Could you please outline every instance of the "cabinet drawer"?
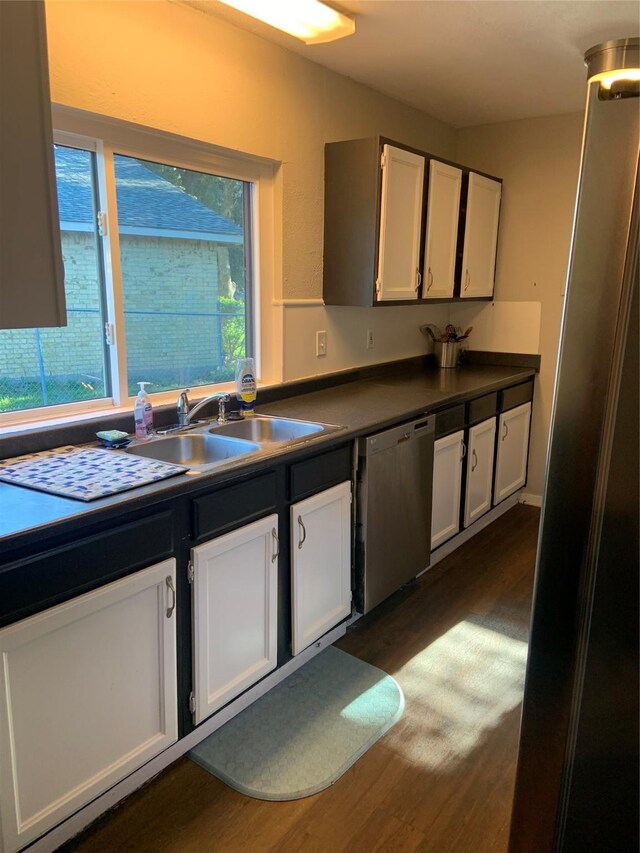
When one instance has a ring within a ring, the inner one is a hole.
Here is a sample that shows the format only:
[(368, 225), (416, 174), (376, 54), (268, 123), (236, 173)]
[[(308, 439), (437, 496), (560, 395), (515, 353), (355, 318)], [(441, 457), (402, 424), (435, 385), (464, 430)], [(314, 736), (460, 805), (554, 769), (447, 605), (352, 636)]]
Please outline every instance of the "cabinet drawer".
[(172, 512), (167, 511), (77, 540), (73, 543), (52, 549), (37, 556), (8, 565), (0, 573), (0, 625), (25, 617), (158, 561), (174, 553), (174, 529)]
[(503, 412), (530, 401), (533, 399), (533, 380), (531, 379), (524, 383), (505, 389), (499, 393), (499, 412)]
[(437, 439), (448, 434), (459, 430), (463, 428), (465, 424), (465, 408), (464, 403), (447, 409), (436, 414), (435, 437)]
[(257, 519), (266, 513), (275, 511), (277, 499), (277, 480), (275, 471), (270, 471), (240, 483), (228, 486), (193, 501), (193, 538), (196, 539), (225, 531)]
[(336, 449), (291, 466), (289, 480), (290, 500), (297, 500), (338, 483), (351, 479), (352, 457), (352, 448), (350, 444)]
[(468, 408), (468, 424), (473, 425), (489, 418), (497, 413), (498, 397), (497, 391), (483, 396), (471, 401), (467, 404)]

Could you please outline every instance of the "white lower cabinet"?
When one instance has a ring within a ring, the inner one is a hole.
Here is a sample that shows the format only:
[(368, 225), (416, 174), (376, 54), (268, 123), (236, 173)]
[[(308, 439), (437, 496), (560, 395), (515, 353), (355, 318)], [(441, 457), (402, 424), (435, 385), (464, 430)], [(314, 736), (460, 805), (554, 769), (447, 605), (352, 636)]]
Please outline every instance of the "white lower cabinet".
[(501, 414), (499, 420), (494, 495), (494, 505), (500, 502), (516, 491), (525, 484), (526, 480), (531, 412), (531, 402), (527, 403)]
[(292, 645), (292, 652), (295, 656), (351, 613), (351, 483), (344, 482), (291, 506)]
[(278, 515), (274, 514), (192, 549), (193, 587), (194, 692), (193, 710), (195, 723), (199, 723), (275, 668), (277, 663), (277, 611)]
[(496, 418), (493, 417), (471, 428), (469, 434), (467, 453), (467, 468), (464, 515), (464, 524), (465, 528), (487, 512), (492, 507), (492, 489)]
[(435, 441), (434, 452), (433, 487), (432, 502), (431, 549), (433, 550), (455, 535), (460, 530), (460, 509), (462, 464), (465, 450), (464, 439), (464, 432), (461, 430)]
[(0, 806), (3, 853), (13, 853), (95, 798), (177, 740), (175, 574), (175, 560), (170, 559), (0, 630)]

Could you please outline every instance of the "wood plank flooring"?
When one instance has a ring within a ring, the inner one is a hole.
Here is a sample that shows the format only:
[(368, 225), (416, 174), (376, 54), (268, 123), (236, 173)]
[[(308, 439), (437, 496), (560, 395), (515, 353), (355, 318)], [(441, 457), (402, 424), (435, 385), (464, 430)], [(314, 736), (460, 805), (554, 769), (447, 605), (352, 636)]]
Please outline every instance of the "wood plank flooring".
[(539, 514), (539, 510), (519, 504), (427, 573), (356, 623), (336, 645), (394, 675), (406, 694), (405, 716), (329, 789), (306, 799), (283, 803), (259, 801), (236, 793), (184, 757), (63, 848), (68, 853), (325, 853), (385, 851), (396, 853), (504, 853), (507, 848)]

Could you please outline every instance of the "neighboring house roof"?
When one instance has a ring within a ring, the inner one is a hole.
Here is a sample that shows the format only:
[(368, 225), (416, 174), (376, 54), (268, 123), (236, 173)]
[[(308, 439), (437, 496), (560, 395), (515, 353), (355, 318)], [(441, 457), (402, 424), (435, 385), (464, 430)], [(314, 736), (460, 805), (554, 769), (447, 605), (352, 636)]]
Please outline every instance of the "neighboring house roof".
[[(231, 243), (241, 243), (243, 238), (243, 229), (198, 201), (187, 193), (153, 172), (140, 161), (133, 158), (115, 155), (115, 164), (119, 231), (124, 234), (173, 237)], [(61, 227), (65, 230), (94, 230), (90, 152), (56, 145), (55, 154), (56, 174)]]

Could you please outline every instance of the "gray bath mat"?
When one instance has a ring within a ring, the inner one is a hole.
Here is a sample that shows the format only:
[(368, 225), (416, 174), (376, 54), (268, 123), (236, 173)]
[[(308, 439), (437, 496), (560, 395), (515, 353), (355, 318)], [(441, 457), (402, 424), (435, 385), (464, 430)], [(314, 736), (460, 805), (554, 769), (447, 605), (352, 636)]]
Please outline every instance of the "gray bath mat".
[(404, 706), (404, 695), (395, 680), (377, 668), (331, 646), (327, 648), (202, 742), (189, 753), (193, 761), (241, 793), (264, 800), (290, 800), (309, 796), (331, 785), (377, 740), (400, 719)]

